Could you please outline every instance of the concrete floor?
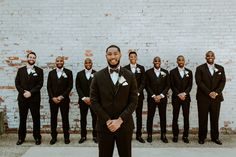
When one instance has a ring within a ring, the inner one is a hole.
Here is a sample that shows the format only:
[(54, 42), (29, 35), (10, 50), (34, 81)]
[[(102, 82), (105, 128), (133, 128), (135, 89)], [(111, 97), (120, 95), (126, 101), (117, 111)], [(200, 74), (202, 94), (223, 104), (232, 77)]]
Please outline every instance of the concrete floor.
[[(68, 156), (72, 157), (77, 156), (90, 157), (94, 156), (94, 157), (98, 156), (98, 151), (97, 144), (93, 143), (91, 139), (91, 135), (88, 136), (88, 140), (82, 144), (78, 144), (78, 141), (81, 135), (75, 134), (71, 134), (71, 142), (68, 146), (64, 144), (63, 136), (60, 134), (58, 137), (58, 142), (52, 146), (48, 144), (51, 138), (49, 134), (42, 134), (42, 143), (40, 146), (36, 146), (33, 139), (32, 134), (27, 134), (26, 142), (19, 146), (15, 144), (17, 140), (17, 134), (5, 134), (0, 136), (0, 157), (30, 157), (39, 155), (45, 157), (49, 156), (52, 157), (53, 153), (57, 157), (61, 157)], [(185, 154), (194, 156), (209, 157), (214, 155), (214, 157), (221, 157), (222, 155), (227, 156), (231, 156), (236, 153), (236, 135), (229, 134), (231, 135), (221, 135), (220, 139), (222, 140), (223, 144), (222, 146), (217, 145), (208, 139), (204, 145), (199, 145), (197, 141), (197, 135), (189, 135), (190, 143), (188, 144), (183, 143), (181, 138), (178, 143), (173, 143), (171, 140), (173, 135), (168, 135), (169, 144), (161, 143), (159, 135), (154, 135), (152, 144), (146, 143), (142, 144), (133, 139), (133, 157), (143, 157), (148, 155), (149, 157), (161, 155), (165, 155), (165, 157), (176, 155), (177, 152), (179, 156), (185, 157)], [(113, 157), (118, 157), (116, 149)], [(142, 137), (146, 138), (145, 133)]]

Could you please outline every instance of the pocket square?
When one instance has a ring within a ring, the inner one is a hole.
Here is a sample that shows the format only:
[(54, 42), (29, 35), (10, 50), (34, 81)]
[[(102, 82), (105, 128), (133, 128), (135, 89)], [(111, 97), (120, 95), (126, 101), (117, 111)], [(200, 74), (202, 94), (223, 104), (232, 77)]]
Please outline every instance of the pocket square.
[(125, 82), (121, 85), (123, 86), (127, 86), (128, 84), (129, 83)]

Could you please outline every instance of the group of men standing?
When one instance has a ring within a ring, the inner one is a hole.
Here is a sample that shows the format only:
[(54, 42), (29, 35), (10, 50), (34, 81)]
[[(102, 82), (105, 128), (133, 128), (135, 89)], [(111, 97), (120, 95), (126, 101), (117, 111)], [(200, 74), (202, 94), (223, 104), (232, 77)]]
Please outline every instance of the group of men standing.
[[(190, 92), (192, 88), (193, 80), (193, 75), (191, 70), (185, 67), (185, 58), (181, 55), (177, 57), (177, 67), (173, 69), (169, 72), (161, 67), (161, 58), (157, 56), (153, 60), (153, 68), (149, 69), (145, 72), (144, 66), (137, 64), (137, 53), (133, 51), (129, 52), (129, 56), (130, 64), (123, 67), (120, 66), (121, 51), (119, 47), (115, 45), (111, 45), (106, 50), (107, 67), (97, 72), (92, 67), (92, 61), (89, 57), (84, 60), (84, 65), (85, 69), (77, 73), (76, 80), (76, 89), (79, 96), (79, 101), (81, 121), (81, 138), (78, 143), (83, 143), (87, 138), (86, 126), (87, 122), (86, 118), (89, 108), (92, 116), (93, 136), (93, 141), (99, 144), (99, 156), (112, 156), (115, 142), (117, 146), (120, 157), (131, 157), (131, 143), (134, 124), (132, 114), (135, 110), (136, 114), (136, 140), (142, 143), (146, 143), (142, 136), (142, 115), (144, 95), (142, 90), (146, 89), (147, 93), (148, 110), (147, 119), (147, 142), (152, 143), (153, 125), (153, 121), (157, 107), (159, 112), (161, 133), (160, 139), (165, 143), (169, 143), (166, 134), (166, 123), (167, 93), (171, 87), (172, 93), (173, 118), (172, 122), (173, 142), (178, 142), (179, 131), (178, 120), (180, 109), (182, 106), (184, 121), (184, 129), (182, 139), (185, 143), (189, 143), (189, 128)], [(207, 134), (207, 129), (208, 113), (210, 113), (211, 129), (211, 140), (218, 144), (222, 144), (219, 138), (219, 130), (218, 125), (220, 109), (220, 105), (223, 100), (222, 92), (225, 85), (225, 73), (223, 67), (214, 63), (215, 56), (213, 51), (208, 51), (205, 56), (207, 62), (197, 67), (195, 76), (197, 87), (197, 100), (199, 124), (199, 144), (204, 144)], [(26, 121), (28, 110), (30, 110), (33, 118), (33, 135), (37, 145), (41, 143), (40, 126), (40, 90), (43, 85), (43, 70), (34, 65), (36, 60), (36, 53), (30, 52), (27, 56), (28, 64), (18, 70), (15, 83), (19, 93), (18, 97), (20, 117), (17, 146), (24, 142), (26, 134)], [(49, 144), (55, 144), (57, 140), (57, 120), (58, 110), (60, 109), (62, 120), (64, 136), (64, 143), (70, 144), (69, 133), (69, 114), (70, 92), (73, 86), (73, 79), (72, 72), (64, 67), (64, 57), (56, 57), (56, 68), (49, 72), (47, 86), (49, 98), (51, 117), (51, 134), (52, 138)]]

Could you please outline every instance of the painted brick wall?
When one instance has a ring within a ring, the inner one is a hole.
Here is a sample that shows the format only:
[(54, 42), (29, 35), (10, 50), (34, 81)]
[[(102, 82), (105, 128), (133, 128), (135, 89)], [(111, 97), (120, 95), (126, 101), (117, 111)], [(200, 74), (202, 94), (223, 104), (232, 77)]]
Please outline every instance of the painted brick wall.
[[(17, 69), (25, 64), (25, 56), (29, 50), (35, 51), (38, 56), (37, 65), (44, 69), (45, 79), (44, 86), (42, 90), (41, 118), (42, 130), (49, 131), (50, 125), (50, 117), (48, 99), (46, 88), (46, 82), (48, 73), (52, 68), (56, 56), (61, 55), (66, 56), (66, 67), (73, 70), (75, 78), (77, 72), (83, 69), (83, 61), (85, 57), (91, 57), (94, 61), (94, 67), (97, 71), (107, 65), (104, 56), (106, 47), (112, 44), (116, 44), (120, 46), (123, 52), (122, 65), (128, 64), (127, 53), (129, 49), (136, 49), (139, 56), (139, 63), (144, 65), (147, 69), (152, 67), (152, 61), (153, 57), (159, 55), (162, 59), (162, 66), (169, 70), (175, 67), (176, 55), (183, 54), (186, 58), (187, 62), (187, 66), (195, 72), (196, 66), (205, 62), (204, 57), (206, 51), (211, 50), (216, 52), (216, 62), (223, 65), (225, 69), (227, 77), (227, 83), (224, 92), (225, 100), (222, 104), (220, 119), (220, 126), (222, 130), (232, 131), (236, 132), (236, 93), (236, 78), (235, 80), (236, 68), (236, 1), (232, 0), (138, 0), (42, 0), (38, 1), (26, 0), (0, 0), (0, 110), (4, 110), (6, 114), (5, 119), (6, 124), (10, 130), (18, 127), (19, 116), (16, 98), (17, 92), (14, 85), (14, 81)], [(79, 109), (77, 103), (78, 97), (74, 87), (72, 91), (70, 110), (70, 123), (72, 131), (78, 131), (80, 122), (79, 117)], [(195, 96), (196, 92), (196, 86), (194, 81), (194, 86), (191, 94), (192, 98), (190, 118), (191, 129), (196, 131), (198, 125), (197, 118), (197, 112)], [(169, 102), (167, 115), (168, 127), (171, 131), (172, 109), (171, 104)], [(155, 125), (155, 130), (159, 130), (159, 118), (156, 114)], [(144, 112), (144, 129), (146, 124), (146, 101), (145, 99)], [(32, 119), (29, 115), (28, 129), (32, 130)], [(182, 127), (182, 118), (180, 118), (180, 124)], [(91, 127), (91, 122), (89, 119), (89, 127)]]

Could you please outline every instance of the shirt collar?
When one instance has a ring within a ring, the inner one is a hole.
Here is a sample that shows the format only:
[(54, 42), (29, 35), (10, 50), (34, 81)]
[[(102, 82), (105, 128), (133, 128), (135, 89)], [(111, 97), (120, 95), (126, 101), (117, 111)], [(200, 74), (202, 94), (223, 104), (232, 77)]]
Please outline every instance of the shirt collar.
[(26, 68), (27, 66), (27, 69), (33, 69), (34, 67), (34, 65), (31, 65), (27, 64)]
[(182, 68), (178, 67), (179, 72), (180, 71), (184, 71), (185, 69), (185, 67)]
[(214, 68), (215, 66), (215, 64), (211, 64), (207, 63), (208, 68)]
[(62, 72), (64, 69), (65, 68), (58, 69), (60, 68), (56, 68), (57, 73), (58, 72)]
[(86, 73), (91, 73), (92, 71), (92, 67), (90, 70), (86, 69), (85, 70)]
[(137, 66), (137, 64), (131, 64), (130, 62), (130, 67), (132, 68), (136, 68)]
[(157, 69), (154, 67), (154, 71), (156, 72), (160, 72), (161, 70), (161, 68)]

